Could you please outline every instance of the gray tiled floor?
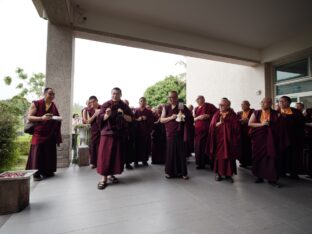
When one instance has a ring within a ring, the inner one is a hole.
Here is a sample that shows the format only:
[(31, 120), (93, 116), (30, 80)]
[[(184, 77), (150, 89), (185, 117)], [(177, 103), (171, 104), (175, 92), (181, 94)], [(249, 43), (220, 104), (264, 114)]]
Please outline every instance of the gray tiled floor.
[(108, 233), (116, 234), (121, 233), (147, 234), (152, 233), (188, 233), (250, 233), (255, 234), (278, 233), (312, 233), (312, 181), (306, 180), (295, 181), (288, 179), (280, 180), (283, 186), (280, 190), (265, 184), (254, 184), (250, 171), (240, 168), (234, 184), (224, 181), (215, 183), (212, 171), (206, 170), (197, 171), (193, 162), (190, 162), (189, 167), (190, 181), (185, 181), (178, 179), (165, 180), (163, 174), (163, 166), (152, 165), (147, 168), (141, 168), (131, 171), (127, 171), (119, 177), (121, 184), (109, 186), (103, 191), (97, 190), (96, 186), (99, 178), (95, 171), (87, 167), (81, 168), (75, 167), (59, 170), (54, 178), (32, 183), (31, 205), (22, 212), (8, 216), (0, 216), (0, 234), (36, 234), (73, 233), (77, 234)]

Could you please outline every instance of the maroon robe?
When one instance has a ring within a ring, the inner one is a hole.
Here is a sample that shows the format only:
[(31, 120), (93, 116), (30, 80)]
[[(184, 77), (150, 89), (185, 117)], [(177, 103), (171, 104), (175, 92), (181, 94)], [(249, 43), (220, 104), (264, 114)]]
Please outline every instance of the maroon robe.
[(207, 144), (209, 144), (208, 138), (209, 132), (209, 128), (211, 120), (214, 114), (217, 110), (217, 108), (212, 104), (208, 103), (204, 103), (204, 105), (200, 107), (196, 107), (194, 112), (195, 114), (195, 118), (201, 115), (206, 114), (210, 115), (210, 118), (203, 120), (197, 120), (195, 123), (195, 139), (194, 143), (195, 147), (195, 153), (196, 163), (199, 167), (203, 168), (208, 162), (209, 164), (209, 157), (206, 153)]
[[(186, 161), (187, 147), (187, 143), (189, 139), (188, 128), (188, 124), (190, 124), (192, 117), (191, 113), (185, 105), (182, 112), (185, 116), (185, 122), (177, 122), (176, 120), (172, 120), (166, 123), (165, 122), (166, 136), (166, 154), (165, 173), (169, 175), (174, 177), (179, 176), (187, 176), (187, 165)], [(173, 110), (171, 104), (164, 105), (166, 115), (165, 116), (166, 118), (179, 113), (178, 104)]]
[(135, 160), (135, 138), (136, 130), (134, 121), (132, 122), (128, 122), (127, 124), (126, 133), (125, 131), (126, 137), (126, 149), (125, 160), (125, 164), (129, 164), (128, 165), (134, 162)]
[[(237, 113), (241, 121), (241, 151), (239, 159), (240, 164), (243, 166), (251, 166), (252, 164), (252, 156), (251, 141), (249, 133), (250, 128), (248, 126), (248, 121), (244, 122), (246, 121), (242, 121), (243, 111), (241, 111)], [(250, 109), (248, 116), (248, 120), (249, 120), (251, 116), (254, 111), (254, 109)]]
[[(100, 142), (98, 150), (97, 172), (101, 175), (105, 176), (119, 174), (123, 172), (127, 141), (125, 131), (126, 133), (127, 124), (122, 115), (118, 114), (118, 109), (122, 109), (126, 115), (133, 116), (131, 109), (122, 101), (115, 103), (112, 101), (107, 101), (101, 106), (101, 110), (98, 119), (98, 123), (101, 131)], [(108, 119), (104, 121), (105, 112), (107, 108), (111, 108), (111, 115)]]
[[(303, 153), (304, 165), (306, 173), (310, 176), (312, 176), (312, 127), (308, 126), (305, 126), (305, 133), (304, 146)], [(312, 108), (310, 108), (306, 110), (308, 116), (305, 117), (306, 124), (307, 123), (312, 123), (312, 118), (311, 116)]]
[[(97, 158), (98, 150), (100, 139), (100, 129), (98, 123), (96, 119), (94, 119), (91, 124), (91, 142), (89, 150), (90, 152), (90, 164), (92, 164), (95, 168), (97, 165)], [(92, 117), (93, 116), (95, 112), (94, 108), (90, 108), (86, 110), (90, 117)], [(101, 109), (101, 108), (100, 104), (97, 109)]]
[(235, 112), (231, 109), (230, 109), (222, 124), (216, 128), (216, 123), (219, 122), (220, 116), (220, 111), (217, 111), (214, 115), (211, 122), (209, 130), (209, 139), (210, 145), (209, 147), (210, 151), (210, 155), (214, 160), (214, 172), (222, 176), (231, 176), (236, 173), (236, 159), (238, 159), (240, 150), (240, 124), (239, 119)]
[(289, 115), (285, 115), (281, 114), (279, 118), (279, 140), (280, 160), (279, 164), (280, 168), (280, 174), (284, 175), (285, 173), (289, 173), (294, 176), (301, 174), (305, 174), (303, 163), (303, 156), (304, 132), (305, 123), (303, 114), (295, 108), (291, 108), (293, 114)]
[[(255, 176), (259, 178), (265, 179), (271, 182), (276, 182), (278, 179), (277, 163), (278, 145), (278, 112), (272, 109), (270, 111), (270, 118), (269, 125), (250, 129), (250, 133), (252, 148), (252, 171)], [(254, 112), (255, 118), (255, 123), (261, 123), (261, 116), (262, 110), (258, 110)]]
[(186, 148), (187, 146), (186, 152), (187, 150), (186, 156), (187, 158), (191, 156), (191, 155), (194, 151), (194, 143), (195, 131), (194, 122), (194, 118), (191, 114), (189, 121), (190, 122), (185, 123), (186, 127), (185, 129), (186, 131), (187, 137)]
[(151, 149), (151, 145), (150, 147), (151, 141), (151, 134), (153, 126), (154, 117), (152, 111), (146, 108), (145, 107), (142, 111), (139, 107), (135, 110), (134, 117), (136, 119), (140, 117), (145, 116), (146, 116), (146, 120), (136, 121), (136, 125), (135, 146), (135, 153), (136, 151), (135, 157), (135, 161), (136, 163), (141, 162), (145, 163), (148, 161)]
[[(62, 141), (60, 129), (61, 129), (61, 122), (54, 120), (49, 120), (42, 122), (38, 122), (34, 129), (34, 133), (32, 137), (30, 151), (26, 167), (27, 170), (33, 169), (37, 169), (38, 171), (35, 175), (49, 176), (53, 175), (54, 172), (56, 172), (57, 158), (57, 152), (56, 145), (61, 143)], [(42, 100), (34, 101), (37, 111), (34, 116), (40, 117), (48, 113), (50, 113), (56, 116), (60, 116), (56, 106), (53, 101), (47, 112), (45, 106), (45, 99), (40, 99)]]
[(159, 123), (160, 116), (158, 114), (154, 114), (154, 122), (158, 122), (156, 123), (154, 123), (153, 128), (151, 135), (152, 139), (152, 163), (155, 164), (164, 164), (166, 159), (166, 132), (164, 124), (163, 125), (160, 121)]

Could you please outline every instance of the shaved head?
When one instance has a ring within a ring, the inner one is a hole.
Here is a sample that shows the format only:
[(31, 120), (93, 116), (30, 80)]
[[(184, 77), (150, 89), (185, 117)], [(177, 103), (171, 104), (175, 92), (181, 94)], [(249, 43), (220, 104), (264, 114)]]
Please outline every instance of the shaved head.
[(172, 104), (176, 105), (178, 101), (178, 95), (177, 91), (170, 91), (168, 96), (170, 104)]
[(198, 104), (200, 106), (204, 104), (205, 103), (205, 99), (204, 96), (200, 95), (196, 98), (197, 105)]
[(231, 103), (229, 99), (225, 97), (220, 100), (225, 103), (229, 106), (231, 105)]
[(272, 98), (266, 97), (264, 97), (261, 102), (261, 105), (262, 109), (267, 110), (271, 108), (272, 104)]
[(223, 112), (227, 112), (230, 108), (231, 104), (230, 100), (226, 98), (222, 98), (220, 101), (219, 106), (220, 111)]
[(249, 101), (245, 100), (243, 102), (242, 100), (241, 107), (243, 111), (248, 111), (250, 109), (250, 105)]

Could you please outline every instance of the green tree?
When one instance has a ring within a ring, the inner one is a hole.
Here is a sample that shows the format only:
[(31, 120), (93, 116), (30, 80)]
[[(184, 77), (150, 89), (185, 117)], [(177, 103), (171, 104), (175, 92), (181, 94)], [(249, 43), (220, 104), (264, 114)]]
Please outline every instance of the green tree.
[(152, 86), (148, 87), (144, 93), (144, 97), (147, 99), (148, 103), (150, 106), (155, 107), (159, 105), (160, 104), (164, 104), (168, 102), (168, 92), (171, 91), (177, 91), (179, 96), (180, 101), (184, 102), (185, 104), (186, 98), (186, 84), (185, 80), (180, 77), (170, 75), (163, 80), (158, 82)]
[(23, 123), (25, 122), (26, 112), (30, 105), (29, 99), (31, 94), (33, 98), (38, 98), (42, 95), (42, 91), (45, 85), (45, 77), (43, 73), (35, 73), (29, 77), (20, 67), (15, 70), (16, 76), (13, 78), (9, 76), (4, 77), (4, 83), (9, 86), (15, 84), (18, 91), (18, 94), (7, 100), (0, 100), (0, 167), (0, 171), (13, 169), (11, 168), (19, 162), (19, 154), (25, 154), (29, 145), (29, 140), (22, 142), (18, 142), (17, 137), (20, 132), (23, 132)]
[(11, 107), (10, 109), (11, 113), (18, 117), (20, 117), (24, 116), (28, 109), (30, 105), (30, 103), (26, 98), (19, 96), (15, 96), (10, 99), (5, 100), (1, 100), (0, 102), (7, 105)]
[(27, 99), (27, 96), (31, 94), (35, 95), (36, 98), (39, 98), (41, 96), (43, 89), (45, 85), (45, 75), (42, 73), (33, 73), (32, 76), (28, 76), (28, 74), (24, 72), (24, 69), (18, 67), (15, 71), (16, 75), (16, 77), (12, 78), (13, 77), (9, 76), (4, 77), (4, 83), (7, 85), (12, 85), (12, 81), (16, 81), (18, 83), (16, 87), (16, 89), (20, 91), (19, 92), (16, 96)]

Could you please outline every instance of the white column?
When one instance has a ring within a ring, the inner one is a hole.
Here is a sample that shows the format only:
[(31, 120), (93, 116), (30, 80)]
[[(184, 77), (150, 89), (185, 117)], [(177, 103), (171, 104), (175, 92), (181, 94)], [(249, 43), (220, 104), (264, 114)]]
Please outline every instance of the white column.
[(48, 28), (47, 52), (46, 69), (46, 86), (53, 88), (56, 94), (55, 102), (63, 119), (61, 132), (62, 132), (63, 143), (58, 147), (57, 158), (57, 167), (69, 167), (71, 156), (71, 121), (73, 97), (73, 93), (74, 49), (74, 44), (73, 29), (52, 24), (49, 21)]

